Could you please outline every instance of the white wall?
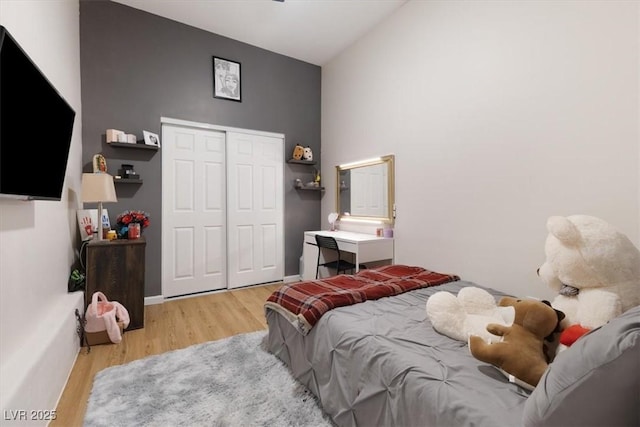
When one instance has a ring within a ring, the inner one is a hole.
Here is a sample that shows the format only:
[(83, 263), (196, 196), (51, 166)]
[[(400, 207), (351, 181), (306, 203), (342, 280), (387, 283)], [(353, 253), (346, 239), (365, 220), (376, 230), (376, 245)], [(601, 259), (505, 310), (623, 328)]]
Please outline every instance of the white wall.
[(607, 219), (640, 246), (639, 175), (639, 2), (413, 1), (402, 6), (394, 15), (323, 68), (322, 93), (322, 177), (327, 190), (322, 202), (322, 223), (335, 204), (335, 164), (389, 154), (396, 154), (396, 262), (459, 274), (465, 279), (523, 296), (552, 297), (535, 272), (544, 259), (545, 221), (551, 215), (590, 214)]
[[(73, 138), (62, 200), (29, 202), (0, 199), (0, 398), (4, 421), (9, 410), (54, 410), (76, 357), (79, 346), (75, 331), (75, 307), (82, 309), (82, 293), (67, 293), (67, 284), (77, 240), (76, 210), (79, 206), (81, 167), (81, 111), (79, 37), (79, 0), (17, 1), (1, 0), (0, 5), (0, 22), (13, 36), (76, 111)], [(38, 146), (46, 143), (46, 128), (35, 133), (25, 131), (25, 139), (14, 143), (32, 144), (36, 156)], [(29, 160), (25, 159), (25, 174), (38, 179), (37, 171), (29, 170)]]

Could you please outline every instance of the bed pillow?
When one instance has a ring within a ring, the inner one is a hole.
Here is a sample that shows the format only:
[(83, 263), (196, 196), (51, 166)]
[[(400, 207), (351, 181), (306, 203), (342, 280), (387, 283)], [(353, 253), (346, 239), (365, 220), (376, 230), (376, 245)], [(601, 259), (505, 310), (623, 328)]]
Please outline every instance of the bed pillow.
[(582, 337), (566, 350), (560, 353), (549, 366), (539, 383), (526, 402), (523, 414), (523, 423), (524, 427), (543, 426), (577, 426), (596, 425), (619, 426), (640, 425), (640, 307), (635, 307)]

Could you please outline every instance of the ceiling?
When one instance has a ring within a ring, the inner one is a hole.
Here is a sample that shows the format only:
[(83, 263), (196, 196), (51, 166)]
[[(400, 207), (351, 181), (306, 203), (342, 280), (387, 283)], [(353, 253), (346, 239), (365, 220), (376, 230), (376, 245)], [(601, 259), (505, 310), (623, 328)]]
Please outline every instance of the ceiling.
[(409, 0), (287, 0), (283, 1), (263, 0), (111, 0), (157, 15), (190, 25), (201, 29), (310, 63), (321, 66), (357, 40), (401, 6)]

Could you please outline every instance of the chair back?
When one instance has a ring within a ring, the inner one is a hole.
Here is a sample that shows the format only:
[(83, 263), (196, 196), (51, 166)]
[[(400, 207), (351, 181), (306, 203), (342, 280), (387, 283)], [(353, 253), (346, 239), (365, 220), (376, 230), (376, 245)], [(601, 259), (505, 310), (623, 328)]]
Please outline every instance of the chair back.
[[(356, 265), (348, 261), (341, 259), (341, 253), (335, 238), (330, 236), (324, 236), (316, 234), (315, 237), (318, 248), (318, 256), (316, 272), (316, 279), (318, 279), (320, 266), (324, 266), (329, 268), (336, 269), (339, 275), (341, 271), (344, 272), (351, 269), (352, 273), (356, 267)], [(335, 251), (338, 260), (320, 263), (322, 248)]]
[(317, 245), (320, 248), (325, 248), (335, 250), (339, 252), (339, 250), (337, 242), (334, 237), (327, 236), (323, 236), (316, 234), (315, 237)]

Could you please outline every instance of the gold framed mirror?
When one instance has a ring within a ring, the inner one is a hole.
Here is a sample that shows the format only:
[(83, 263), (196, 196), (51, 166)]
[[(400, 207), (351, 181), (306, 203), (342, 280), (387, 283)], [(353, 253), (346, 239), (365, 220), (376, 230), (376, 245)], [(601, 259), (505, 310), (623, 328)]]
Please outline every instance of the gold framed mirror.
[(368, 221), (393, 224), (395, 215), (394, 184), (394, 154), (380, 157), (336, 166), (337, 179), (336, 198), (336, 209), (339, 214), (339, 220)]

